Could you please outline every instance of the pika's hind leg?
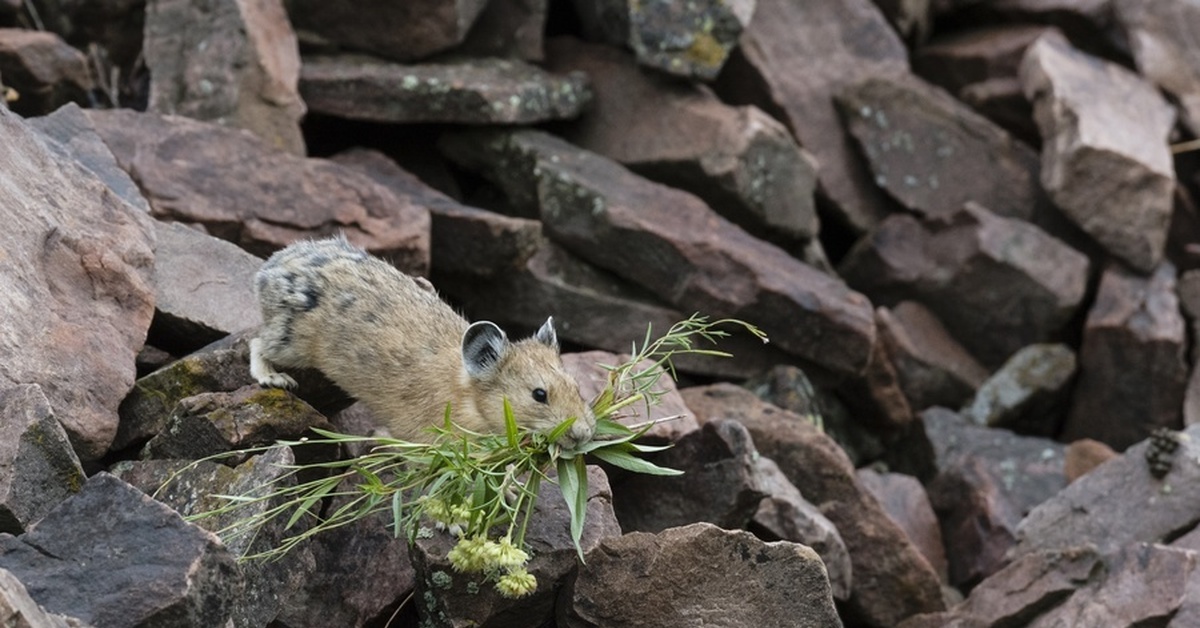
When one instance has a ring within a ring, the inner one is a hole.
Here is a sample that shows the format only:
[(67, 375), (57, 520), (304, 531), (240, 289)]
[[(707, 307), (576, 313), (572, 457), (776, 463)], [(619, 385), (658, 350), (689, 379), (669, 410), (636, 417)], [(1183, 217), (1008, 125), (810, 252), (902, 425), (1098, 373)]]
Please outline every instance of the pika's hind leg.
[(296, 387), (297, 383), (294, 378), (284, 373), (279, 373), (264, 355), (264, 343), (262, 339), (255, 337), (249, 342), (250, 354), (249, 364), (252, 377), (261, 385), (269, 387), (290, 389)]

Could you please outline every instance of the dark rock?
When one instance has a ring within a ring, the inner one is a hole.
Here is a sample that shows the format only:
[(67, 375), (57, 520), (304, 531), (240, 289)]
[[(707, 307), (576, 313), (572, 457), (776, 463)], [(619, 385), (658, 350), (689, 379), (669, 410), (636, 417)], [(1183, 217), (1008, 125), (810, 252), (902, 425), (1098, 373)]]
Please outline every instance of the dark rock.
[(176, 512), (111, 475), (102, 472), (88, 480), (80, 493), (66, 500), (19, 538), (0, 533), (0, 568), (9, 570), (27, 587), (32, 598), (51, 612), (66, 614), (92, 624), (117, 628), (153, 625), (222, 626), (228, 621), (242, 582), (235, 559), (213, 534), (184, 521)]
[[(868, 366), (862, 377), (846, 379), (838, 388), (839, 394), (858, 421), (885, 433), (904, 427), (911, 423), (914, 415), (912, 408), (901, 387), (897, 368), (889, 344), (884, 341), (881, 334), (877, 333)], [(882, 308), (878, 308), (875, 317), (877, 329), (881, 324)]]
[[(774, 114), (792, 130), (801, 145), (817, 157), (821, 190), (839, 221), (860, 232), (870, 229), (889, 212), (889, 203), (856, 152), (851, 139), (844, 133), (831, 97), (846, 86), (879, 76), (908, 72), (907, 52), (900, 39), (870, 0), (817, 0), (799, 3), (782, 0), (759, 0), (754, 19), (741, 36), (739, 48), (732, 55), (717, 90), (730, 102), (755, 105)], [(813, 71), (797, 72), (796, 67), (809, 67)]]
[(1045, 200), (1038, 182), (1038, 158), (1034, 151), (1012, 138), (1007, 132), (942, 91), (916, 79), (871, 78), (863, 82), (849, 85), (835, 99), (850, 133), (855, 138), (874, 175), (876, 184), (907, 208), (924, 217), (950, 218), (968, 201), (979, 203), (1001, 216), (1030, 220)]
[(56, 33), (78, 49), (86, 49), (92, 42), (106, 60), (124, 71), (131, 69), (142, 49), (145, 1), (139, 0), (95, 0), (83, 3), (60, 0), (37, 2), (36, 11), (46, 30)]
[(744, 529), (757, 510), (759, 502), (765, 495), (759, 482), (755, 467), (755, 460), (758, 454), (745, 427), (735, 421), (716, 421), (680, 438), (673, 447), (654, 456), (650, 460), (659, 466), (684, 471), (682, 476), (630, 475), (614, 485), (614, 508), (623, 532), (660, 532), (666, 529), (698, 522), (709, 522), (726, 529)]
[(836, 612), (824, 568), (819, 557), (809, 547), (789, 542), (764, 543), (746, 532), (722, 530), (708, 523), (670, 529), (658, 534), (634, 533), (606, 540), (588, 554), (586, 562), (564, 593), (557, 624), (569, 628), (604, 625), (615, 628), (649, 625), (670, 628), (696, 625), (698, 617), (705, 623), (734, 627), (768, 626), (827, 627), (843, 625)]
[(527, 124), (576, 117), (591, 97), (586, 77), (580, 73), (557, 76), (518, 60), (490, 58), (448, 60), (415, 65), (404, 65), (358, 55), (306, 58), (301, 72), (300, 92), (311, 111), (350, 119), (392, 123), (434, 122), (482, 124)]
[(1068, 405), (1071, 385), (1076, 372), (1076, 356), (1069, 346), (1058, 344), (1036, 344), (1023, 348), (1009, 358), (1003, 366), (978, 388), (974, 397), (962, 410), (963, 417), (977, 425), (1006, 428), (1022, 434), (1038, 436), (1053, 437), (1058, 433), (1061, 420)]
[(613, 159), (647, 178), (694, 193), (720, 214), (751, 232), (798, 240), (815, 239), (819, 226), (813, 196), (816, 183), (816, 164), (812, 157), (797, 146), (786, 127), (755, 107), (729, 107), (707, 89), (640, 70), (629, 54), (606, 46), (585, 43), (569, 38), (557, 38), (548, 43), (549, 68), (556, 71), (582, 70), (590, 77), (595, 94), (592, 105), (581, 119), (564, 131), (564, 138), (581, 147)]
[(1039, 38), (1027, 51), (1020, 71), (1026, 97), (1034, 104), (1035, 116), (1043, 138), (1041, 181), (1051, 199), (1065, 215), (1112, 254), (1143, 272), (1151, 272), (1162, 258), (1172, 207), (1175, 177), (1167, 139), (1174, 122), (1174, 111), (1152, 85), (1122, 67), (1091, 57), (1071, 47), (1062, 37), (1052, 33)]
[(350, 241), (392, 261), (400, 269), (415, 274), (427, 274), (429, 260), (429, 220), (427, 210), (392, 194), (389, 190), (353, 170), (322, 159), (307, 159), (272, 150), (251, 133), (178, 117), (128, 111), (88, 111), (88, 115), (124, 169), (134, 174), (156, 217), (160, 219), (203, 224), (211, 234), (239, 245), (262, 258), (296, 239), (344, 233)]
[(837, 444), (802, 417), (762, 402), (750, 392), (729, 384), (683, 389), (684, 399), (702, 424), (722, 419), (735, 419), (746, 425), (760, 452), (772, 459), (795, 486), (802, 487), (806, 498), (836, 525), (850, 553), (853, 569), (853, 587), (847, 607), (853, 619), (869, 626), (893, 626), (908, 615), (942, 610), (943, 604), (937, 575), (904, 534), (856, 479), (853, 466)]
[(854, 247), (838, 268), (849, 283), (868, 295), (878, 305), (890, 306), (903, 300), (917, 300), (937, 315), (954, 337), (986, 365), (996, 367), (1025, 345), (1052, 340), (1074, 315), (1085, 294), (1089, 263), (1086, 257), (1028, 222), (998, 216), (970, 202), (960, 211), (944, 220), (921, 220), (905, 214), (893, 214)]
[(857, 478), (864, 488), (879, 501), (888, 515), (899, 526), (944, 582), (947, 578), (947, 559), (938, 520), (925, 489), (915, 477), (898, 473), (881, 473), (867, 468), (856, 470)]
[(89, 628), (76, 618), (49, 613), (35, 602), (23, 584), (9, 571), (0, 569), (0, 614), (12, 628)]
[(1015, 24), (1036, 24), (1055, 27), (1064, 33), (1073, 41), (1085, 45), (1091, 54), (1110, 56), (1129, 53), (1116, 24), (1112, 0), (998, 0), (990, 1), (968, 0), (933, 0), (936, 14), (940, 15), (952, 13), (952, 17), (965, 23), (988, 24), (1006, 23)]
[(1011, 78), (993, 79), (964, 87), (959, 96), (960, 100), (1010, 133), (1016, 138), (1033, 147), (1041, 147), (1040, 132), (1034, 120), (1033, 108), (1025, 96), (1020, 80), (1015, 76)]
[(157, 242), (154, 277), (156, 315), (150, 331), (150, 339), (161, 347), (167, 347), (179, 355), (194, 351), (233, 332), (258, 326), (262, 323), (261, 311), (254, 290), (254, 276), (262, 264), (262, 260), (229, 243), (178, 223), (155, 222)]
[(1191, 343), (1189, 349), (1191, 372), (1186, 389), (1183, 407), (1183, 418), (1185, 426), (1200, 423), (1200, 368), (1196, 368), (1200, 360), (1200, 270), (1190, 270), (1179, 276), (1177, 290), (1180, 308), (1189, 324)]
[(281, 0), (261, 0), (251, 3), (228, 0), (200, 3), (189, 0), (150, 0), (146, 6), (144, 56), (150, 75), (149, 112), (180, 115), (249, 130), (274, 147), (303, 157), (306, 148), (299, 124), (306, 108), (297, 91), (300, 68), (298, 44)]
[(416, 0), (397, 3), (390, 0), (367, 0), (350, 4), (331, 3), (320, 0), (287, 0), (289, 18), (298, 30), (312, 32), (327, 42), (401, 61), (410, 61), (452, 48), (463, 41), (488, 2), (484, 0)]
[(840, 375), (861, 373), (866, 367), (875, 330), (869, 302), (837, 280), (789, 256), (782, 250), (758, 240), (720, 217), (694, 196), (646, 181), (607, 159), (579, 149), (539, 131), (457, 133), (443, 138), (443, 149), (462, 164), (480, 169), (503, 188), (512, 204), (539, 207), (542, 221), (550, 237), (588, 260), (646, 288), (683, 310), (698, 311), (713, 317), (732, 317), (751, 321), (763, 328), (780, 348)]
[(935, 315), (924, 306), (914, 301), (902, 301), (891, 308), (877, 308), (876, 321), (880, 337), (895, 368), (899, 383), (913, 410), (918, 411), (934, 406), (958, 407), (970, 398), (989, 373), (949, 333)]
[(36, 383), (0, 388), (0, 467), (6, 470), (0, 476), (0, 531), (16, 534), (24, 532), (29, 525), (37, 521), (60, 502), (79, 491), (86, 477), (64, 431), (40, 387)]
[(1104, 271), (1093, 306), (1085, 324), (1079, 358), (1079, 377), (1061, 439), (1093, 438), (1121, 450), (1146, 437), (1157, 427), (1179, 428), (1189, 372), (1184, 360), (1187, 338), (1175, 291), (1176, 276), (1174, 267), (1165, 261), (1150, 278), (1137, 276), (1114, 264)]
[(900, 36), (911, 45), (923, 42), (927, 39), (933, 27), (933, 16), (931, 6), (932, 0), (874, 0), (876, 4)]
[(0, 333), (0, 378), (12, 384), (39, 384), (82, 461), (96, 460), (108, 449), (117, 429), (117, 405), (134, 383), (136, 353), (144, 341), (153, 311), (152, 274), (154, 233), (150, 217), (128, 205), (81, 165), (52, 148), (15, 114), (0, 109), (0, 162), (7, 164), (0, 188), (0, 218), (6, 226), (0, 240), (6, 272), (0, 274), (0, 292), (9, 295)]
[[(646, 403), (636, 403), (626, 408), (619, 422), (631, 427), (653, 421), (658, 423), (644, 435), (646, 439), (661, 443), (674, 443), (699, 430), (699, 425), (682, 399), (669, 372), (647, 361), (639, 365), (638, 369), (654, 369), (659, 373), (657, 382), (653, 389), (658, 395), (658, 401), (647, 408)], [(629, 360), (629, 354), (620, 355), (602, 351), (562, 354), (563, 366), (579, 383), (581, 396), (586, 400), (594, 399), (608, 384), (608, 372), (603, 366), (617, 366)]]
[[(529, 596), (517, 599), (504, 598), (478, 574), (456, 574), (446, 557), (456, 539), (445, 533), (435, 533), (429, 538), (418, 540), (413, 550), (413, 564), (417, 573), (417, 590), (418, 610), (427, 625), (446, 626), (477, 626), (484, 628), (513, 625), (540, 626), (552, 619), (556, 598), (566, 579), (577, 567), (579, 556), (571, 540), (569, 514), (561, 494), (552, 484), (544, 482), (527, 531), (525, 541), (532, 557), (526, 569), (537, 578), (537, 590)], [(589, 467), (586, 519), (580, 546), (586, 554), (606, 541), (620, 536), (620, 528), (612, 509), (612, 495), (605, 473), (597, 467)]]
[(852, 562), (845, 543), (834, 524), (801, 494), (771, 459), (759, 456), (755, 465), (761, 487), (767, 494), (760, 502), (749, 528), (758, 537), (768, 541), (781, 540), (803, 544), (813, 549), (821, 558), (825, 565), (834, 600), (848, 601), (852, 588)]
[(544, 61), (543, 35), (549, 10), (549, 0), (489, 0), (461, 45), (456, 48), (459, 53), (475, 57), (498, 57), (513, 58), (536, 62)]
[(1137, 0), (1116, 0), (1112, 3), (1116, 18), (1129, 42), (1130, 50), (1140, 73), (1173, 96), (1179, 106), (1182, 120), (1194, 134), (1200, 134), (1200, 68), (1186, 61), (1200, 55), (1200, 44), (1193, 35), (1200, 30), (1200, 6), (1186, 2), (1164, 4), (1141, 2)]
[(935, 37), (915, 51), (912, 60), (913, 71), (926, 80), (943, 88), (952, 94), (961, 97), (963, 90), (970, 86), (994, 80), (1016, 78), (1026, 49), (1044, 33), (1052, 29), (1038, 24), (995, 24), (969, 30), (949, 33)]
[(1064, 453), (1064, 472), (1069, 484), (1090, 472), (1097, 467), (1118, 455), (1113, 449), (1103, 443), (1090, 439), (1079, 439), (1068, 444)]
[(0, 72), (5, 86), (13, 90), (17, 97), (7, 103), (11, 110), (26, 117), (48, 114), (63, 105), (72, 102), (84, 105), (88, 104), (88, 93), (93, 87), (86, 57), (54, 33), (20, 29), (0, 28)]

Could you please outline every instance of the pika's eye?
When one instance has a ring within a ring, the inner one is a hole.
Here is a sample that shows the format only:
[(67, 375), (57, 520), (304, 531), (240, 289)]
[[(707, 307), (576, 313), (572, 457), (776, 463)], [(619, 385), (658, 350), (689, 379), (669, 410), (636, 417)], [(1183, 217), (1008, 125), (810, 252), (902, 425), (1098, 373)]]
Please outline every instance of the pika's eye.
[(542, 388), (537, 388), (532, 391), (532, 397), (536, 402), (543, 403), (547, 403), (548, 396), (546, 390)]

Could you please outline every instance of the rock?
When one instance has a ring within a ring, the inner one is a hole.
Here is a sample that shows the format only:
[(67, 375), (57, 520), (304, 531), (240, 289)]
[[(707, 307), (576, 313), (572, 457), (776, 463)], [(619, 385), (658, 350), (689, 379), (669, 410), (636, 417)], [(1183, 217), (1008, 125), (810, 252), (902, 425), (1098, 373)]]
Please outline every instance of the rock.
[[(427, 625), (492, 627), (510, 625), (540, 626), (550, 621), (554, 613), (555, 599), (566, 580), (577, 567), (579, 555), (571, 540), (569, 514), (560, 492), (552, 484), (544, 482), (524, 539), (532, 557), (527, 566), (528, 572), (537, 578), (537, 589), (532, 595), (514, 600), (500, 596), (491, 583), (484, 582), (480, 575), (455, 573), (446, 557), (455, 539), (446, 533), (435, 533), (432, 537), (418, 540), (413, 549), (413, 564), (417, 573), (417, 589), (418, 611)], [(606, 541), (620, 536), (620, 528), (612, 509), (612, 495), (605, 473), (598, 467), (589, 467), (586, 519), (580, 546), (586, 554)]]
[(1153, 82), (1172, 96), (1179, 105), (1182, 120), (1194, 134), (1200, 134), (1200, 69), (1184, 60), (1200, 55), (1200, 45), (1192, 35), (1200, 29), (1200, 5), (1190, 2), (1164, 4), (1139, 2), (1135, 0), (1117, 0), (1112, 3), (1115, 16), (1129, 42), (1129, 47), (1140, 74)]
[(799, 628), (841, 626), (821, 560), (809, 547), (789, 542), (764, 543), (746, 532), (722, 530), (710, 524), (700, 523), (655, 534), (633, 533), (606, 540), (588, 554), (584, 564), (565, 592), (557, 623), (567, 628), (604, 625), (615, 628), (648, 625), (670, 628), (696, 625), (699, 617), (704, 623), (731, 626), (789, 625)]
[(0, 73), (7, 87), (15, 90), (17, 98), (8, 104), (11, 110), (26, 117), (48, 114), (63, 105), (71, 102), (86, 105), (93, 85), (86, 57), (54, 33), (0, 27)]
[(281, 0), (197, 2), (193, 0), (151, 0), (146, 4), (144, 56), (150, 75), (149, 111), (183, 116), (250, 130), (274, 148), (304, 157), (305, 145), (299, 123), (306, 109), (296, 89), (301, 69), (298, 44)]
[(37, 14), (46, 30), (56, 33), (68, 42), (80, 49), (86, 49), (89, 43), (95, 43), (100, 54), (123, 72), (130, 71), (142, 49), (144, 3), (139, 0), (97, 0), (90, 2), (78, 3), (54, 0), (38, 3)]
[(1079, 41), (1086, 45), (1093, 54), (1113, 55), (1125, 48), (1116, 27), (1112, 0), (1004, 0), (980, 2), (976, 0), (933, 0), (936, 13), (940, 16), (962, 20), (966, 23), (1026, 23), (1053, 26), (1065, 33), (1073, 41)]
[(894, 366), (899, 384), (912, 409), (918, 411), (934, 406), (958, 407), (970, 398), (989, 374), (949, 333), (933, 313), (916, 301), (901, 301), (892, 308), (876, 308), (876, 319), (879, 335)]
[(544, 60), (543, 35), (549, 11), (549, 0), (490, 0), (487, 4), (457, 51), (471, 57), (500, 57), (520, 59), (527, 61), (539, 62)]
[(1184, 361), (1187, 337), (1175, 290), (1176, 278), (1175, 268), (1165, 261), (1150, 278), (1137, 276), (1113, 264), (1103, 273), (1094, 303), (1085, 323), (1079, 358), (1079, 377), (1061, 438), (1067, 441), (1085, 437), (1096, 439), (1120, 451), (1146, 437), (1157, 427), (1179, 428), (1189, 372)]
[(413, 65), (404, 65), (358, 55), (306, 57), (301, 73), (299, 91), (312, 112), (351, 119), (391, 123), (434, 122), (480, 124), (527, 124), (576, 117), (592, 96), (586, 78), (581, 72), (558, 77), (519, 60), (490, 58), (451, 60)]
[(14, 628), (88, 628), (76, 618), (48, 613), (32, 599), (24, 585), (9, 571), (0, 569), (0, 615)]
[(598, 2), (575, 0), (573, 4), (589, 39), (633, 49), (638, 64), (677, 76), (708, 81), (715, 79), (755, 12), (756, 0), (706, 0), (682, 4), (659, 0), (647, 2), (624, 0), (605, 0)]
[(755, 471), (755, 460), (758, 454), (745, 428), (737, 421), (716, 421), (682, 437), (669, 449), (649, 459), (660, 466), (684, 471), (682, 476), (655, 476), (629, 475), (614, 483), (614, 509), (623, 532), (661, 532), (666, 529), (698, 522), (708, 522), (726, 529), (740, 529), (745, 527), (757, 511), (759, 502), (765, 496)]
[(78, 459), (40, 386), (35, 383), (0, 388), (0, 465), (5, 471), (0, 477), (0, 531), (19, 534), (40, 519), (60, 502), (79, 491), (86, 478)]
[[(860, 232), (870, 229), (890, 211), (889, 203), (854, 149), (852, 141), (843, 131), (831, 97), (847, 86), (870, 78), (908, 72), (907, 51), (882, 14), (869, 0), (824, 0), (796, 3), (783, 0), (759, 0), (754, 19), (744, 32), (717, 89), (729, 103), (754, 104), (774, 114), (792, 130), (802, 147), (817, 157), (821, 193), (832, 202), (830, 208), (840, 222)], [(811, 72), (796, 72), (800, 66), (811, 67)], [(811, 59), (822, 60), (813, 67)]]
[(713, 317), (731, 317), (752, 321), (767, 331), (773, 344), (840, 375), (859, 375), (866, 367), (875, 332), (869, 302), (837, 280), (791, 257), (782, 250), (758, 240), (715, 214), (695, 196), (643, 180), (607, 159), (578, 149), (540, 131), (491, 132), (483, 131), (445, 135), (441, 146), (455, 161), (484, 170), (484, 175), (500, 184), (512, 204), (538, 207), (548, 236), (588, 260), (646, 288), (682, 310), (698, 311)]
[(298, 30), (311, 32), (330, 43), (375, 54), (400, 61), (411, 61), (450, 49), (463, 42), (472, 26), (487, 4), (487, 0), (417, 0), (410, 2), (396, 3), (389, 0), (369, 0), (351, 5), (333, 4), (319, 0), (289, 0), (287, 4), (289, 18)]
[(849, 614), (846, 622), (872, 626), (893, 626), (908, 615), (942, 610), (943, 604), (937, 575), (901, 530), (857, 481), (850, 461), (834, 442), (801, 417), (760, 401), (750, 392), (728, 383), (681, 390), (685, 400), (702, 424), (721, 419), (736, 419), (747, 427), (759, 451), (776, 462), (790, 481), (804, 491), (805, 497), (836, 525), (850, 553), (853, 571), (853, 587), (847, 607)]
[(1097, 467), (1118, 455), (1113, 449), (1103, 443), (1090, 439), (1079, 439), (1068, 444), (1064, 453), (1064, 472), (1068, 483), (1072, 483)]
[(1174, 111), (1152, 85), (1121, 67), (1091, 57), (1072, 48), (1061, 36), (1044, 35), (1027, 50), (1020, 73), (1026, 97), (1034, 104), (1036, 120), (1043, 138), (1041, 181), (1048, 194), (1065, 215), (1101, 245), (1105, 250), (1146, 274), (1155, 268), (1162, 257), (1171, 213), (1175, 176), (1167, 139), (1174, 122)]
[(32, 598), (51, 612), (65, 614), (98, 626), (130, 627), (163, 623), (194, 626), (218, 626), (226, 623), (240, 588), (240, 574), (234, 558), (213, 534), (186, 522), (175, 512), (112, 475), (103, 472), (89, 479), (79, 494), (67, 499), (19, 538), (0, 533), (0, 567), (12, 572), (28, 589)]
[(944, 583), (947, 578), (947, 561), (938, 520), (923, 486), (914, 476), (897, 473), (881, 473), (867, 468), (856, 470), (857, 479), (866, 490), (879, 501), (888, 515), (904, 532), (908, 538), (921, 553)]
[(1200, 270), (1190, 270), (1179, 276), (1177, 287), (1180, 309), (1190, 323), (1189, 328), (1191, 342), (1189, 350), (1191, 357), (1191, 374), (1188, 381), (1183, 408), (1183, 417), (1185, 426), (1200, 423), (1200, 370), (1196, 366), (1200, 359)]
[(766, 541), (781, 540), (803, 544), (813, 549), (821, 558), (825, 565), (834, 600), (848, 601), (852, 587), (852, 563), (848, 550), (835, 525), (824, 516), (816, 506), (808, 502), (771, 459), (759, 456), (755, 465), (761, 487), (768, 494), (761, 501), (748, 529), (758, 537)]
[(890, 306), (902, 300), (915, 300), (928, 307), (972, 354), (987, 366), (996, 367), (1025, 345), (1053, 340), (1071, 319), (1085, 295), (1089, 263), (1086, 257), (1030, 223), (1000, 216), (972, 203), (944, 220), (920, 220), (907, 214), (893, 214), (868, 236), (858, 242), (838, 268), (848, 283), (867, 294), (876, 305)]
[[(848, 379), (839, 386), (838, 391), (848, 407), (859, 421), (884, 433), (900, 429), (912, 422), (913, 416), (912, 408), (901, 387), (895, 362), (889, 351), (890, 346), (877, 333), (868, 366), (862, 378)], [(877, 308), (875, 317), (877, 329), (881, 323), (881, 313)]]
[(968, 201), (976, 202), (1001, 216), (1031, 220), (1046, 201), (1038, 183), (1038, 161), (1036, 153), (991, 122), (942, 91), (914, 78), (898, 79), (873, 77), (845, 86), (836, 99), (843, 120), (869, 164), (876, 184), (907, 208), (924, 217), (951, 218)]
[(1041, 24), (990, 24), (964, 31), (952, 31), (935, 37), (915, 51), (912, 60), (913, 71), (921, 77), (959, 97), (966, 87), (993, 80), (1016, 78), (1026, 49), (1051, 28)]
[(1034, 119), (1032, 106), (1025, 97), (1020, 80), (1015, 76), (1011, 78), (994, 79), (973, 84), (962, 89), (959, 98), (966, 104), (1004, 129), (1017, 139), (1035, 148), (1042, 146), (1038, 128)]
[(297, 239), (344, 233), (351, 242), (392, 261), (400, 270), (423, 275), (429, 271), (429, 221), (427, 209), (416, 206), (353, 170), (322, 159), (306, 159), (272, 150), (250, 133), (177, 117), (127, 111), (92, 111), (88, 115), (124, 169), (133, 172), (157, 219), (204, 224), (211, 235), (233, 242), (261, 258)]
[(1172, 463), (1169, 473), (1159, 480), (1151, 474), (1146, 458), (1148, 442), (1142, 442), (1129, 448), (1120, 456), (1086, 474), (1031, 511), (1016, 530), (1017, 543), (1010, 552), (1010, 557), (1015, 558), (1043, 549), (1057, 549), (1091, 543), (1103, 554), (1110, 554), (1129, 544), (1168, 542), (1195, 525), (1195, 505), (1200, 487), (1200, 463), (1196, 460), (1200, 451), (1200, 427), (1192, 426), (1180, 434), (1180, 447), (1170, 459)]
[[(163, 430), (148, 441), (143, 451), (143, 457), (196, 460), (231, 451), (268, 445), (279, 440), (296, 440), (307, 435), (311, 428), (332, 429), (325, 417), (304, 402), (283, 389), (264, 389), (257, 385), (250, 385), (231, 392), (206, 392), (181, 399), (172, 411)], [(222, 458), (225, 464), (239, 464), (243, 457)]]
[(0, 217), (7, 226), (0, 238), (6, 272), (0, 274), (0, 292), (8, 295), (0, 339), (0, 379), (12, 384), (39, 384), (82, 461), (92, 461), (105, 454), (117, 430), (117, 405), (135, 381), (135, 357), (145, 338), (153, 311), (152, 275), (154, 234), (149, 216), (129, 206), (78, 163), (48, 145), (15, 114), (0, 109), (0, 162), (7, 164), (0, 186)]
[[(671, 374), (660, 366), (655, 366), (648, 361), (638, 365), (639, 370), (652, 369), (658, 372), (657, 381), (653, 389), (658, 396), (657, 402), (647, 408), (645, 403), (636, 403), (625, 409), (625, 416), (618, 421), (630, 427), (653, 421), (658, 423), (647, 431), (643, 438), (662, 444), (675, 443), (700, 429), (698, 424), (680, 395)], [(608, 372), (604, 366), (615, 367), (628, 361), (630, 356), (626, 354), (613, 354), (602, 350), (562, 354), (563, 366), (579, 383), (581, 396), (587, 400), (592, 400), (603, 391), (608, 382)]]
[(932, 29), (933, 14), (931, 8), (932, 0), (876, 0), (876, 4), (900, 36), (911, 45), (920, 44), (927, 39)]
[(1069, 401), (1070, 387), (1076, 372), (1076, 356), (1069, 346), (1059, 344), (1036, 344), (1020, 349), (1002, 367), (980, 386), (972, 400), (963, 407), (962, 414), (969, 422), (983, 426), (1006, 428), (1025, 435), (1052, 437), (1056, 435)]
[(178, 354), (186, 354), (236, 331), (259, 326), (262, 321), (261, 312), (254, 290), (254, 276), (262, 264), (262, 260), (229, 243), (178, 223), (155, 222), (157, 243), (154, 277), (156, 300), (156, 315), (149, 334), (151, 341)]
[(963, 418), (945, 409), (933, 407), (922, 414), (925, 433), (933, 446), (933, 458), (939, 473), (927, 485), (930, 500), (939, 518), (949, 564), (949, 582), (956, 586), (973, 586), (1005, 565), (1005, 554), (1013, 545), (1017, 527), (1027, 513), (1055, 495), (1066, 486), (1063, 445), (1046, 438), (1017, 436), (1006, 430), (968, 425)]
[(813, 197), (816, 182), (816, 163), (810, 155), (798, 147), (786, 127), (755, 107), (729, 107), (707, 89), (639, 70), (631, 55), (609, 47), (585, 43), (569, 38), (556, 38), (548, 43), (549, 67), (556, 72), (583, 71), (590, 77), (596, 97), (584, 117), (564, 131), (564, 140), (605, 156), (650, 179), (691, 192), (727, 218), (752, 233), (805, 241), (815, 238), (820, 228)]

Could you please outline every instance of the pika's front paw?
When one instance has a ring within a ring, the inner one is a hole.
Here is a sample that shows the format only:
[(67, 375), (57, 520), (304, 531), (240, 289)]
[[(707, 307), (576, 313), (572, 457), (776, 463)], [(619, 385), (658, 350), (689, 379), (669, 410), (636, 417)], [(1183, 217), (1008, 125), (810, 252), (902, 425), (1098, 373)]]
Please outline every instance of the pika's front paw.
[(296, 380), (292, 377), (286, 374), (277, 372), (273, 372), (256, 378), (259, 384), (265, 387), (269, 387), (287, 389), (291, 389), (297, 386)]

